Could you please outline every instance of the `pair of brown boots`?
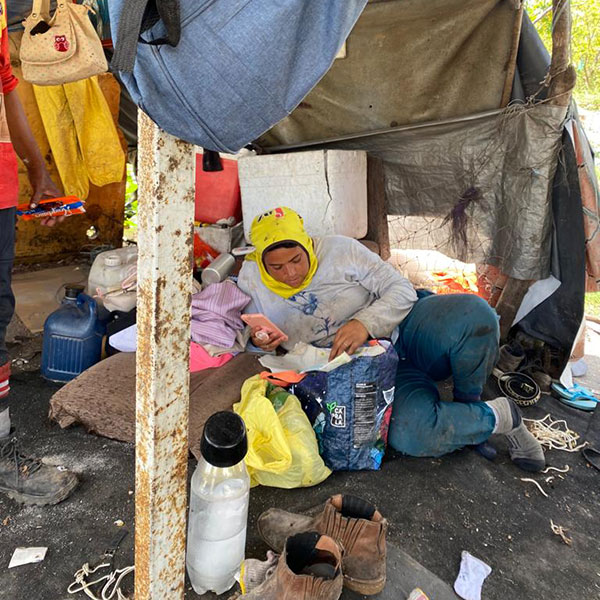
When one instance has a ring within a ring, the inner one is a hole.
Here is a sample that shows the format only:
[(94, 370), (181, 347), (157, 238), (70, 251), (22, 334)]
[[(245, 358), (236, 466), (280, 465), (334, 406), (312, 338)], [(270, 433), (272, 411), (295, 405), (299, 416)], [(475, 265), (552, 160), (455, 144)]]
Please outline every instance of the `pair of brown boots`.
[(260, 516), (258, 522), (259, 533), (269, 546), (281, 554), (274, 570), (263, 574), (267, 579), (242, 597), (249, 600), (339, 600), (343, 587), (364, 595), (373, 595), (382, 591), (386, 581), (386, 542), (387, 522), (373, 505), (361, 499), (346, 495), (336, 495), (329, 499), (322, 510), (315, 517), (290, 513), (279, 509), (270, 509)]

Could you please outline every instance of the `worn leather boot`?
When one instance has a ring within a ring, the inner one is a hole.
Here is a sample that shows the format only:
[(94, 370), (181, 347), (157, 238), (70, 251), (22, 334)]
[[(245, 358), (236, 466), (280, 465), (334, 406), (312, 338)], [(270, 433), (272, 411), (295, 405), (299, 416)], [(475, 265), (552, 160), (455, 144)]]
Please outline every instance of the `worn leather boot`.
[(313, 532), (304, 532), (291, 537), (285, 543), (285, 548), (275, 569), (260, 586), (241, 597), (245, 600), (339, 600), (343, 587), (342, 564), (342, 552), (338, 544), (330, 537)]
[(301, 531), (315, 531), (333, 538), (340, 544), (344, 552), (342, 567), (344, 578), (344, 586), (351, 590), (364, 595), (373, 595), (379, 593), (384, 589), (386, 580), (386, 542), (387, 522), (373, 505), (361, 499), (345, 495), (335, 495), (327, 501), (323, 510), (314, 517), (291, 513), (278, 509), (269, 509), (258, 518), (258, 527), (261, 537), (276, 551), (281, 551), (287, 537)]
[(78, 483), (77, 477), (69, 471), (61, 470), (54, 466), (43, 464), (40, 460), (24, 456), (19, 452), (16, 439), (10, 437), (0, 438), (0, 491), (18, 502), (29, 504), (43, 505), (56, 504), (67, 498)]

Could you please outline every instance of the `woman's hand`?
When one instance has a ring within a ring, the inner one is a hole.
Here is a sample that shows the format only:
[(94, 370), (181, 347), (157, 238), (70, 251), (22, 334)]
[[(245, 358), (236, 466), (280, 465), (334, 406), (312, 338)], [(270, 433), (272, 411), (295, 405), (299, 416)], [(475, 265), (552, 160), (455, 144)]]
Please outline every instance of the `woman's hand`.
[(351, 355), (368, 340), (369, 334), (365, 326), (360, 321), (353, 319), (341, 327), (335, 336), (329, 359), (331, 361), (344, 352)]
[(33, 191), (30, 201), (30, 207), (35, 208), (43, 197), (48, 198), (58, 197), (61, 195), (60, 191), (54, 183), (51, 178), (43, 163), (28, 167), (28, 177), (33, 190)]
[[(30, 208), (36, 208), (42, 198), (48, 198), (59, 197), (61, 193), (52, 180), (43, 163), (28, 168), (28, 178), (33, 189), (33, 193), (30, 202)], [(59, 217), (47, 217), (41, 220), (41, 224), (48, 227), (52, 227), (57, 223), (64, 221), (65, 216)]]
[(261, 327), (254, 327), (251, 334), (252, 342), (255, 346), (267, 352), (273, 351), (286, 339), (282, 335), (276, 332), (267, 332)]

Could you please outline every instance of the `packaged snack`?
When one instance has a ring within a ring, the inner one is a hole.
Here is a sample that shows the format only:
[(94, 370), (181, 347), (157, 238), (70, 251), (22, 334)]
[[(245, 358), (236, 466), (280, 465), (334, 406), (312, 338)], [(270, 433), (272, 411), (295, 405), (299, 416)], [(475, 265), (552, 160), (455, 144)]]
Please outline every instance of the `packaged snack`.
[(36, 208), (31, 208), (28, 204), (24, 204), (17, 207), (16, 213), (19, 218), (26, 220), (41, 219), (51, 217), (70, 216), (85, 213), (85, 202), (74, 196), (67, 196), (65, 197), (44, 199), (40, 201)]

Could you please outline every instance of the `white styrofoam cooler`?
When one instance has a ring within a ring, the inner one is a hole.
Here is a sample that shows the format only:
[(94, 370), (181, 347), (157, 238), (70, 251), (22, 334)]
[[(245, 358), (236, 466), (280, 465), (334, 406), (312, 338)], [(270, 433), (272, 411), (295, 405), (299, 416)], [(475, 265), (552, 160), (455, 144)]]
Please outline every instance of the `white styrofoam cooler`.
[(244, 157), (238, 160), (245, 237), (249, 241), (249, 231), (254, 217), (279, 206), (287, 206), (297, 211), (303, 218), (307, 232), (314, 236), (340, 234), (359, 239), (367, 235), (367, 157), (364, 151), (321, 150), (315, 151)]

